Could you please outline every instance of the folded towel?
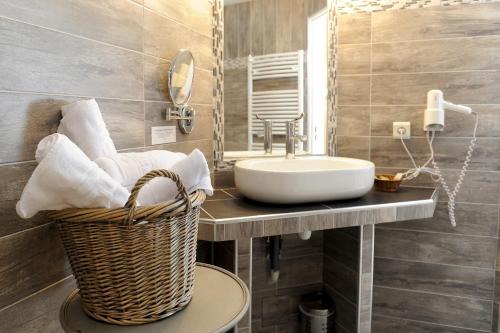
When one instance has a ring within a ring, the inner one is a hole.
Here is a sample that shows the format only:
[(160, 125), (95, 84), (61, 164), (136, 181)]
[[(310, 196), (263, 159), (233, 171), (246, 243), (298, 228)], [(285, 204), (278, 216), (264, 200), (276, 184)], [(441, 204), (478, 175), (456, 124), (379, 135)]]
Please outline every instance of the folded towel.
[(107, 129), (98, 105), (94, 98), (89, 100), (82, 100), (62, 106), (62, 118), (57, 132), (65, 135), (74, 143), (92, 160), (94, 160), (99, 157), (114, 154), (116, 153), (116, 149)]
[[(196, 148), (189, 156), (179, 161), (170, 168), (163, 168), (178, 174), (183, 183), (186, 188), (188, 193), (192, 193), (196, 190), (204, 190), (208, 196), (213, 195), (213, 189), (211, 184), (210, 173), (207, 162), (203, 154)], [(138, 201), (140, 205), (150, 205), (169, 200), (174, 199), (178, 192), (175, 183), (168, 179), (164, 178), (156, 178), (151, 181), (145, 186), (141, 190), (138, 197)]]
[(17, 214), (23, 218), (29, 218), (42, 210), (57, 210), (74, 207), (79, 208), (95, 208), (99, 207), (110, 208), (124, 207), (130, 193), (93, 162), (72, 142), (66, 136), (59, 134), (53, 134), (40, 141), (36, 154), (36, 158), (39, 163), (28, 181), (16, 206)]
[(151, 170), (162, 169), (169, 169), (175, 164), (181, 160), (186, 158), (186, 155), (182, 153), (178, 153), (162, 150), (155, 150), (139, 153), (122, 153), (99, 157), (94, 162), (115, 180), (130, 191), (140, 177), (141, 177)]

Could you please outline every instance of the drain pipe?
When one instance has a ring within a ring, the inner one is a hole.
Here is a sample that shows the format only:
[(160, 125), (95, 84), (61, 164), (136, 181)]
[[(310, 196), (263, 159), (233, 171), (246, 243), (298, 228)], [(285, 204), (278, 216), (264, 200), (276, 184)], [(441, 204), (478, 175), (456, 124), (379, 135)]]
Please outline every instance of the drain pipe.
[(282, 242), (283, 241), (282, 236), (269, 236), (268, 239), (268, 250), (270, 265), (270, 274), (269, 283), (272, 284), (276, 283), (278, 281), (280, 273), (280, 256), (281, 252)]
[(299, 238), (302, 240), (309, 240), (311, 238), (312, 232), (308, 230), (298, 233)]

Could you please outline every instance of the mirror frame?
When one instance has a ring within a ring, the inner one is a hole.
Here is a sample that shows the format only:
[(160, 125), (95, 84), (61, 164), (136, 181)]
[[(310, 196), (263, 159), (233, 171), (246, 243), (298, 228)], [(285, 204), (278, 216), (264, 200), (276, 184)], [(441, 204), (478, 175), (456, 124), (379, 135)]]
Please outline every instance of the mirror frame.
[[(180, 49), (173, 60), (171, 62), (168, 72), (168, 79), (167, 84), (172, 103), (176, 106), (180, 107), (188, 105), (188, 104), (192, 97), (193, 85), (195, 77), (195, 70), (194, 72), (195, 65), (195, 61), (193, 55), (191, 51), (187, 49)], [(186, 98), (181, 104), (176, 101), (174, 101), (174, 96), (173, 92), (172, 81), (176, 66), (180, 64), (179, 60), (182, 56), (186, 55), (186, 54), (190, 56), (192, 63), (193, 69), (193, 73), (192, 75), (190, 88)]]
[[(223, 0), (212, 0), (213, 55), (214, 59), (213, 80), (213, 111), (214, 133), (214, 163), (216, 171), (233, 167), (232, 165), (224, 162), (224, 53), (224, 7)], [(328, 141), (326, 154), (330, 156), (334, 156), (336, 152), (336, 121), (338, 93), (337, 82), (337, 43), (338, 23), (337, 0), (327, 0), (328, 16), (328, 49), (327, 100), (327, 133)]]

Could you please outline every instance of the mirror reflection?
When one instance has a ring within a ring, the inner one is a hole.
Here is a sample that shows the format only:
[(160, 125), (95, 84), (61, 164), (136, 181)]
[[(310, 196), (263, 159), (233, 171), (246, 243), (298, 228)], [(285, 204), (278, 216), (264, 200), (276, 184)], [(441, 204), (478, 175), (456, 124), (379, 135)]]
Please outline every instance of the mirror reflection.
[[(295, 154), (325, 154), (327, 147), (327, 138), (326, 134), (327, 118), (327, 0), (224, 0), (224, 123), (225, 161), (246, 156), (261, 156), (266, 155), (283, 156), (293, 148)], [(295, 119), (294, 123), (286, 123)]]
[(183, 106), (188, 103), (191, 96), (193, 80), (194, 80), (194, 61), (192, 53), (188, 50), (180, 50), (176, 57), (172, 62), (169, 72), (169, 81), (168, 83), (170, 95), (174, 104), (178, 106)]

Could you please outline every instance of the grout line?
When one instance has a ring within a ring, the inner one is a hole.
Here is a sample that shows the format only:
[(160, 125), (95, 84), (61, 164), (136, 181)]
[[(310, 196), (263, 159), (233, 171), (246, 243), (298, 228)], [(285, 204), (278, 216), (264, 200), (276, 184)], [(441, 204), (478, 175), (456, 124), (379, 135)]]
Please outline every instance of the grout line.
[(373, 315), (378, 317), (394, 319), (401, 321), (407, 321), (417, 323), (421, 323), (433, 325), (443, 327), (455, 328), (465, 330), (473, 330), (479, 332), (484, 332), (489, 333), (492, 331), (481, 330), (483, 329), (470, 328), (458, 326), (447, 325), (428, 321), (423, 321), (411, 319), (400, 317), (386, 315), (378, 314), (374, 313)]
[(53, 287), (62, 282), (71, 278), (73, 278), (73, 275), (70, 275), (66, 277), (47, 286), (35, 292), (16, 301), (0, 309), (0, 313), (1, 312), (10, 308), (24, 301)]
[(215, 219), (207, 210), (202, 207), (200, 207), (202, 211), (203, 210), (211, 219), (215, 220)]
[[(0, 19), (4, 19), (9, 21), (28, 25), (36, 28), (54, 32), (75, 38), (80, 39), (107, 46), (116, 48), (125, 51), (131, 52), (139, 55), (143, 55), (158, 59), (164, 60), (170, 63), (172, 59), (167, 59), (162, 57), (150, 54), (144, 52), (144, 38), (142, 38), (143, 49), (141, 51), (135, 50), (128, 48), (115, 44), (86, 37), (82, 35), (77, 35), (73, 33), (67, 32), (53, 28), (42, 26), (32, 23), (12, 18), (0, 14)], [(196, 66), (194, 67), (197, 69), (202, 70), (208, 73), (212, 73), (213, 69), (208, 69)], [(144, 17), (143, 15), (142, 35), (143, 37), (145, 32), (144, 27)], [(199, 35), (206, 36), (201, 34)]]
[[(53, 223), (53, 221), (48, 221), (48, 222), (29, 228), (28, 228), (9, 234), (5, 235), (0, 237), (0, 241), (2, 241), (7, 238), (16, 236), (26, 232), (35, 230), (49, 225)], [(14, 200), (12, 201), (16, 201), (18, 200)]]
[(331, 285), (330, 284), (325, 282), (324, 284), (336, 294), (349, 304), (357, 309), (358, 308), (357, 304), (356, 304), (350, 300), (339, 291)]
[(462, 70), (455, 70), (433, 71), (407, 72), (387, 72), (367, 73), (345, 74), (339, 74), (338, 77), (354, 77), (371, 76), (369, 77), (376, 76), (385, 76), (408, 75), (431, 74), (437, 74), (460, 73), (473, 73), (477, 72), (479, 73), (490, 72), (494, 73), (496, 72), (500, 72), (500, 69), (466, 69)]
[(493, 302), (493, 299), (487, 299), (478, 297), (462, 296), (455, 295), (451, 294), (432, 292), (428, 291), (418, 290), (403, 288), (398, 288), (385, 286), (374, 284), (373, 283), (373, 287), (374, 287), (391, 290), (409, 292), (422, 294), (433, 295), (448, 297), (449, 297), (472, 300), (477, 301), (477, 300), (487, 302)]
[(408, 228), (395, 228), (388, 226), (383, 226), (383, 224), (379, 224), (378, 229), (386, 230), (401, 231), (407, 231), (423, 233), (437, 234), (446, 235), (461, 236), (471, 238), (471, 237), (476, 238), (483, 238), (496, 239), (498, 235), (492, 236), (476, 235), (472, 235), (459, 233), (443, 232), (427, 230), (423, 230)]
[(323, 257), (334, 262), (336, 266), (342, 266), (342, 269), (344, 269), (352, 272), (353, 273), (359, 274), (359, 272), (352, 268), (339, 261), (333, 256), (329, 254), (325, 253), (323, 253)]
[[(155, 103), (163, 103), (172, 104), (172, 102), (165, 100), (132, 99), (112, 97), (103, 97), (87, 95), (69, 94), (62, 93), (40, 92), (31, 91), (25, 90), (27, 91), (11, 90), (0, 90), (0, 94), (10, 94), (33, 95), (50, 96), (59, 97), (63, 97), (86, 98), (92, 98), (104, 100), (131, 101), (130, 102)], [(202, 106), (212, 106), (212, 104), (206, 103), (191, 103), (191, 105)]]
[(493, 268), (488, 268), (469, 266), (453, 264), (445, 263), (441, 263), (429, 262), (420, 260), (408, 259), (390, 257), (378, 256), (374, 256), (374, 258), (387, 260), (408, 262), (432, 265), (436, 265), (452, 267), (470, 269), (488, 271), (493, 272), (496, 270)]
[(143, 8), (154, 14), (163, 18), (171, 21), (179, 25), (180, 25), (189, 30), (204, 37), (208, 38), (212, 40), (215, 37), (212, 35), (208, 35), (201, 32), (185, 24), (184, 23), (157, 11), (149, 7), (145, 4), (143, 4)]
[(227, 195), (230, 196), (231, 199), (236, 199), (236, 197), (235, 197), (228, 192), (223, 189), (218, 189), (220, 190)]

